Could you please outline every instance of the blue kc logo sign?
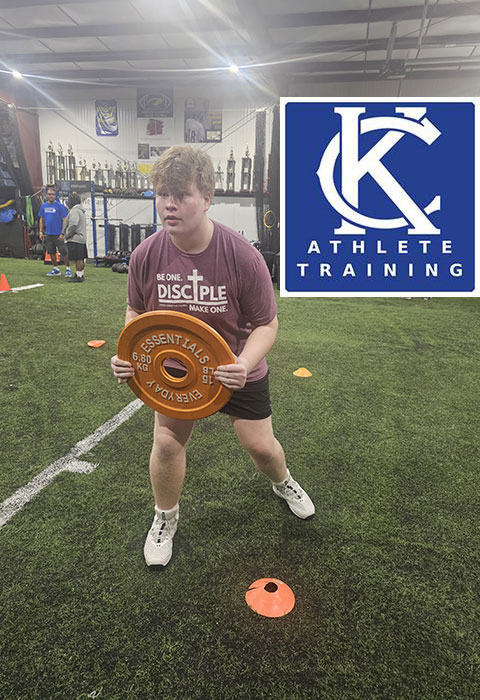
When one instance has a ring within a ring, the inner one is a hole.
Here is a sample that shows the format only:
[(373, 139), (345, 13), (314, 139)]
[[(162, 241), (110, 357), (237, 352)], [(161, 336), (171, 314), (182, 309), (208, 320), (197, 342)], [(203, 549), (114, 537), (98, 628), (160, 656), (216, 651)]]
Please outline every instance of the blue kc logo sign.
[(477, 294), (475, 275), (476, 270), (475, 223), (476, 105), (473, 100), (397, 101), (374, 100), (336, 101), (325, 99), (287, 99), (282, 100), (282, 295), (387, 296), (403, 295), (468, 296)]

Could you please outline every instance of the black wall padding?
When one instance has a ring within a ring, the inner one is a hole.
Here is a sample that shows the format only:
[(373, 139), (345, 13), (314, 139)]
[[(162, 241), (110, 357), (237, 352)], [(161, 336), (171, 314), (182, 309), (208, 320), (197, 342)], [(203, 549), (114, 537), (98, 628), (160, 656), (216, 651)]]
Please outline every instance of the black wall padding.
[(0, 257), (10, 257), (23, 258), (25, 255), (25, 243), (23, 222), (19, 219), (15, 219), (8, 223), (0, 223)]
[(140, 243), (141, 231), (141, 227), (137, 224), (133, 224), (131, 227), (131, 238), (132, 250), (134, 250)]
[(155, 227), (152, 225), (150, 225), (145, 227), (145, 238), (147, 238), (152, 235), (155, 231)]
[(275, 257), (276, 253), (272, 251), (264, 250), (262, 250), (261, 253), (266, 263), (270, 273), (273, 277), (274, 269)]
[(119, 250), (124, 251), (129, 251), (129, 235), (130, 227), (126, 224), (120, 224), (119, 229), (119, 236), (120, 240), (119, 245)]
[(113, 224), (108, 224), (108, 250), (113, 251), (117, 250), (116, 249), (116, 226)]

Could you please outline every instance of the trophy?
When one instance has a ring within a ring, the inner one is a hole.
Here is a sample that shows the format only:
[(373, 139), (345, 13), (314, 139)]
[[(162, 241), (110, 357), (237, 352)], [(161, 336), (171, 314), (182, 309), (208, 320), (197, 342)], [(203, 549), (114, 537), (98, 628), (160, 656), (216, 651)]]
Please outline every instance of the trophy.
[(108, 163), (109, 162), (105, 161), (103, 172), (103, 185), (106, 189), (109, 185), (109, 174)]
[(148, 174), (144, 173), (139, 173), (140, 179), (140, 188), (143, 190), (148, 190), (150, 189), (150, 185), (148, 177)]
[(75, 178), (76, 180), (80, 180), (83, 179), (82, 176), (82, 158), (79, 158), (78, 161), (78, 165), (76, 165), (75, 170)]
[(122, 181), (121, 187), (124, 189), (128, 188), (128, 165), (126, 161), (124, 161), (123, 164), (123, 168), (121, 178), (121, 183)]
[(130, 187), (135, 189), (136, 190), (138, 186), (137, 177), (137, 163), (133, 160), (131, 164), (130, 177)]
[(111, 163), (108, 172), (108, 187), (111, 189), (115, 187), (115, 171), (113, 170), (113, 166)]
[(65, 158), (63, 155), (63, 148), (59, 142), (57, 150), (56, 162), (55, 175), (56, 175), (55, 180), (61, 180), (59, 181), (65, 180)]
[(235, 162), (233, 154), (233, 148), (231, 148), (230, 157), (227, 162), (227, 174), (226, 191), (235, 191)]
[(67, 155), (66, 159), (67, 163), (67, 179), (71, 181), (76, 179), (76, 161), (71, 144), (68, 144)]
[(252, 159), (250, 158), (248, 146), (247, 144), (245, 155), (242, 159), (241, 180), (241, 191), (246, 192), (250, 191), (251, 176), (252, 164)]
[(220, 161), (215, 172), (215, 189), (220, 190), (224, 190), (224, 172), (222, 171)]
[(103, 189), (103, 172), (102, 167), (100, 161), (99, 161), (97, 165), (97, 167), (95, 175), (95, 184), (97, 188), (97, 185), (99, 189)]
[(46, 163), (47, 183), (54, 183), (56, 178), (55, 177), (55, 159), (54, 146), (52, 141), (50, 139), (49, 143), (48, 148), (46, 152)]
[(115, 188), (117, 189), (121, 189), (122, 185), (122, 168), (120, 160), (117, 160), (116, 166), (115, 177)]
[(100, 188), (103, 186), (102, 181), (102, 176), (101, 165), (99, 161), (98, 166), (94, 160), (92, 163), (92, 168), (90, 171), (90, 180), (95, 181), (95, 186)]

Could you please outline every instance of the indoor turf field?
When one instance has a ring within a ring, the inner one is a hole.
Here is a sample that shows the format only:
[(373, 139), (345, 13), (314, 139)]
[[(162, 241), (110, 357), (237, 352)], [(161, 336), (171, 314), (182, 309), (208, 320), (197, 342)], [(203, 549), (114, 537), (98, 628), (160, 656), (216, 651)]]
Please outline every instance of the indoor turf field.
[[(164, 571), (149, 571), (143, 559), (143, 542), (154, 513), (147, 464), (151, 445), (152, 411), (144, 406), (80, 458), (98, 467), (88, 474), (62, 472), (0, 529), (1, 568), (0, 613), (0, 697), (6, 700), (162, 699), (277, 700), (474, 700), (479, 694), (479, 486), (480, 300), (476, 299), (279, 299), (280, 334), (269, 357), (275, 431), (283, 445), (292, 474), (305, 487), (317, 506), (314, 520), (297, 520), (256, 472), (237, 442), (227, 418), (220, 414), (199, 421), (190, 444), (188, 466), (172, 560)], [(87, 264), (85, 284), (72, 286), (63, 279), (47, 279), (42, 262), (0, 258), (0, 269), (12, 287), (43, 283), (43, 287), (0, 295), (0, 500), (4, 501), (137, 398), (127, 386), (117, 386), (108, 367), (123, 323), (127, 276)], [(277, 577), (293, 588), (297, 602), (291, 614), (277, 620), (260, 617), (245, 604), (245, 592), (254, 579)], [(296, 378), (292, 372), (301, 366), (311, 370), (311, 379)], [(91, 338), (107, 341), (99, 350), (86, 346)]]

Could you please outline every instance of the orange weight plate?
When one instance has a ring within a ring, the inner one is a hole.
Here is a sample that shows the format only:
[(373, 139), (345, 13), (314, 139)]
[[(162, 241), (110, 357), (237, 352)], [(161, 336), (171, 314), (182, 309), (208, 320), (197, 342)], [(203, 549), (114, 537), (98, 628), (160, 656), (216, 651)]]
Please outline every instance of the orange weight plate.
[[(135, 375), (127, 381), (131, 389), (143, 402), (158, 412), (171, 417), (191, 420), (208, 416), (216, 412), (228, 402), (232, 392), (214, 378), (216, 366), (235, 363), (235, 358), (224, 338), (206, 323), (182, 312), (153, 311), (139, 315), (125, 326), (118, 340), (117, 353), (119, 358), (130, 362), (136, 369)], [(172, 376), (176, 371), (169, 372), (172, 366), (184, 367), (184, 376)]]

